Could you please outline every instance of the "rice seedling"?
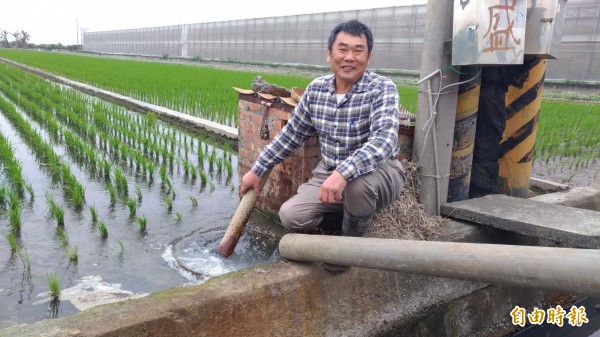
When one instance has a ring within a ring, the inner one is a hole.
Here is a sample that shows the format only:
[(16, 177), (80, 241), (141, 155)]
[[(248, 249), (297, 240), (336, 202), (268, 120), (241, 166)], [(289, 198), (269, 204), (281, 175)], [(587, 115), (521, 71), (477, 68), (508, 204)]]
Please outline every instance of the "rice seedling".
[(106, 187), (109, 194), (109, 196), (110, 204), (113, 205), (116, 203), (116, 190), (114, 186), (110, 181), (109, 183), (107, 183)]
[(17, 254), (21, 260), (23, 265), (24, 270), (30, 270), (30, 260), (26, 246), (24, 246), (24, 244), (22, 248), (17, 250)]
[(167, 169), (165, 165), (162, 165), (159, 170), (159, 175), (162, 181), (168, 180), (167, 173)]
[(51, 216), (57, 221), (57, 225), (60, 226), (64, 226), (64, 210), (63, 206), (57, 204), (54, 199), (52, 195), (48, 192), (46, 192), (46, 200)]
[(135, 216), (137, 209), (137, 204), (136, 200), (132, 198), (128, 198), (126, 202), (126, 203), (128, 207), (130, 216), (133, 217)]
[(69, 240), (68, 234), (64, 228), (65, 227), (58, 227), (56, 231), (56, 235), (59, 239), (60, 240), (63, 247), (64, 247), (68, 246)]
[(13, 232), (9, 232), (5, 234), (3, 232), (3, 236), (9, 245), (10, 248), (13, 253), (17, 252), (19, 250), (19, 246), (16, 238)]
[(83, 206), (85, 195), (83, 186), (79, 184), (75, 184), (68, 187), (72, 202), (73, 206), (77, 209), (81, 209)]
[(102, 239), (106, 239), (108, 236), (108, 232), (107, 227), (105, 221), (104, 222), (103, 220), (98, 223), (98, 229), (100, 233)]
[(227, 176), (231, 176), (233, 172), (233, 167), (231, 161), (229, 160), (230, 161), (225, 161), (224, 163), (227, 175)]
[(198, 201), (197, 200), (194, 196), (190, 195), (189, 198), (192, 204), (193, 207), (194, 205), (194, 207), (198, 205)]
[(135, 191), (137, 198), (137, 199), (140, 203), (142, 200), (142, 196), (143, 198), (142, 193), (140, 188), (137, 184), (136, 186), (136, 190)]
[(78, 247), (76, 246), (74, 247), (67, 247), (66, 250), (67, 255), (69, 259), (69, 261), (73, 262), (77, 262), (78, 260)]
[(167, 211), (169, 212), (172, 211), (173, 205), (173, 201), (170, 195), (168, 195), (164, 196), (164, 199), (163, 199), (167, 207)]
[(139, 226), (139, 228), (141, 232), (145, 232), (146, 231), (147, 223), (147, 218), (144, 216), (140, 217), (137, 217), (136, 220)]
[(214, 170), (214, 165), (217, 160), (216, 155), (216, 151), (214, 147), (213, 149), (209, 155), (208, 159), (209, 167), (209, 172), (211, 172), (211, 174)]
[(60, 287), (59, 281), (56, 275), (56, 273), (50, 273), (52, 274), (47, 274), (47, 278), (49, 290), (49, 294), (55, 299), (59, 297), (61, 292)]
[(126, 178), (122, 171), (118, 168), (115, 168), (114, 173), (114, 179), (116, 187), (116, 189), (122, 196), (126, 197), (128, 194), (128, 183)]
[(223, 169), (224, 162), (224, 158), (221, 156), (219, 156), (216, 160), (217, 170), (218, 174), (222, 174), (221, 173)]
[(9, 209), (8, 213), (9, 223), (10, 227), (13, 232), (19, 232), (21, 228), (21, 211), (20, 207), (19, 207), (14, 206)]
[(16, 232), (20, 231), (21, 227), (21, 207), (20, 202), (16, 193), (11, 190), (8, 194), (8, 203), (9, 207), (8, 214), (9, 224), (12, 231)]
[(3, 183), (0, 183), (0, 205), (3, 205), (6, 201), (8, 189)]
[(118, 243), (120, 247), (120, 251), (119, 254), (122, 255), (124, 251), (125, 247), (124, 249), (124, 242), (121, 240), (119, 240)]
[(197, 154), (198, 162), (201, 163), (203, 162), (204, 158), (204, 152), (200, 142), (200, 140), (199, 139), (199, 144), (197, 150)]
[(173, 217), (176, 221), (180, 221), (182, 218), (182, 216), (180, 212), (176, 212)]
[(30, 196), (30, 200), (33, 201), (34, 201), (35, 197), (34, 190), (32, 184), (29, 183), (25, 185), (25, 187), (28, 192)]
[(8, 179), (12, 186), (12, 189), (20, 195), (22, 194), (24, 186), (24, 179), (22, 175), (22, 164), (14, 156), (14, 149), (12, 145), (6, 137), (0, 134), (0, 164), (4, 164), (4, 170)]
[(93, 224), (97, 223), (98, 219), (98, 214), (95, 206), (90, 206), (89, 209)]

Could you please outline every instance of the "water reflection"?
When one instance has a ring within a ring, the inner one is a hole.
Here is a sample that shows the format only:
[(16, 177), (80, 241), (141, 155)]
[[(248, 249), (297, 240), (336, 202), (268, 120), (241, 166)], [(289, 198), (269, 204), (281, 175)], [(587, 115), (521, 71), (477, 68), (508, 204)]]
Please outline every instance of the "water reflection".
[(58, 317), (60, 305), (60, 299), (58, 298), (53, 298), (49, 303), (48, 309), (47, 310), (45, 314), (45, 318), (52, 319), (54, 319)]

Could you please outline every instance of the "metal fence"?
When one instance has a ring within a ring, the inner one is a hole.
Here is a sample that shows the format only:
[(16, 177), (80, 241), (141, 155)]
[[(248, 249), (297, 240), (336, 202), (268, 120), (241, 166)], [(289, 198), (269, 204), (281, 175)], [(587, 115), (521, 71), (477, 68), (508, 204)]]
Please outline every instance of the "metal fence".
[[(421, 67), (421, 54), (423, 48), (427, 5), (410, 5), (371, 9), (227, 21), (110, 31), (88, 32), (83, 33), (83, 51), (151, 55), (164, 55), (195, 58), (317, 65), (325, 65), (326, 40), (330, 31), (337, 23), (351, 19), (357, 19), (369, 25), (375, 37), (374, 52), (370, 67), (374, 69), (395, 69), (419, 71)], [(553, 60), (549, 62), (546, 78), (591, 81), (600, 81), (600, 0), (569, 0), (565, 15), (559, 60)]]

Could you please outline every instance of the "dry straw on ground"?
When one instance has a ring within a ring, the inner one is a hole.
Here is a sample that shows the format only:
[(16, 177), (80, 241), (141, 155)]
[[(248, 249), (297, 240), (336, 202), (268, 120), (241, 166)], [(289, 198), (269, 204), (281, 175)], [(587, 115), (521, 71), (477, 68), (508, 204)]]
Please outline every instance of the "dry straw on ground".
[(442, 218), (438, 216), (431, 216), (425, 213), (423, 205), (418, 203), (418, 187), (417, 166), (412, 162), (406, 160), (403, 164), (406, 172), (406, 184), (404, 189), (401, 194), (400, 198), (393, 203), (388, 207), (377, 212), (371, 225), (365, 236), (370, 237), (398, 239), (427, 240), (433, 240), (441, 234)]

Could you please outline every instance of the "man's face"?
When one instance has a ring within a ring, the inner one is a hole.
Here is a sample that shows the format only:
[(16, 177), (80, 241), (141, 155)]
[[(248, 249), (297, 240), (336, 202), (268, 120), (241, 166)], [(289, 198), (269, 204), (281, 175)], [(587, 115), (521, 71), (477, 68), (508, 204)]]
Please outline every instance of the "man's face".
[(361, 34), (361, 36), (354, 36), (344, 32), (339, 32), (332, 46), (332, 50), (327, 50), (327, 61), (330, 65), (332, 71), (336, 76), (336, 88), (338, 93), (346, 93), (351, 87), (364, 73), (370, 60), (370, 53), (368, 49), (366, 34)]

